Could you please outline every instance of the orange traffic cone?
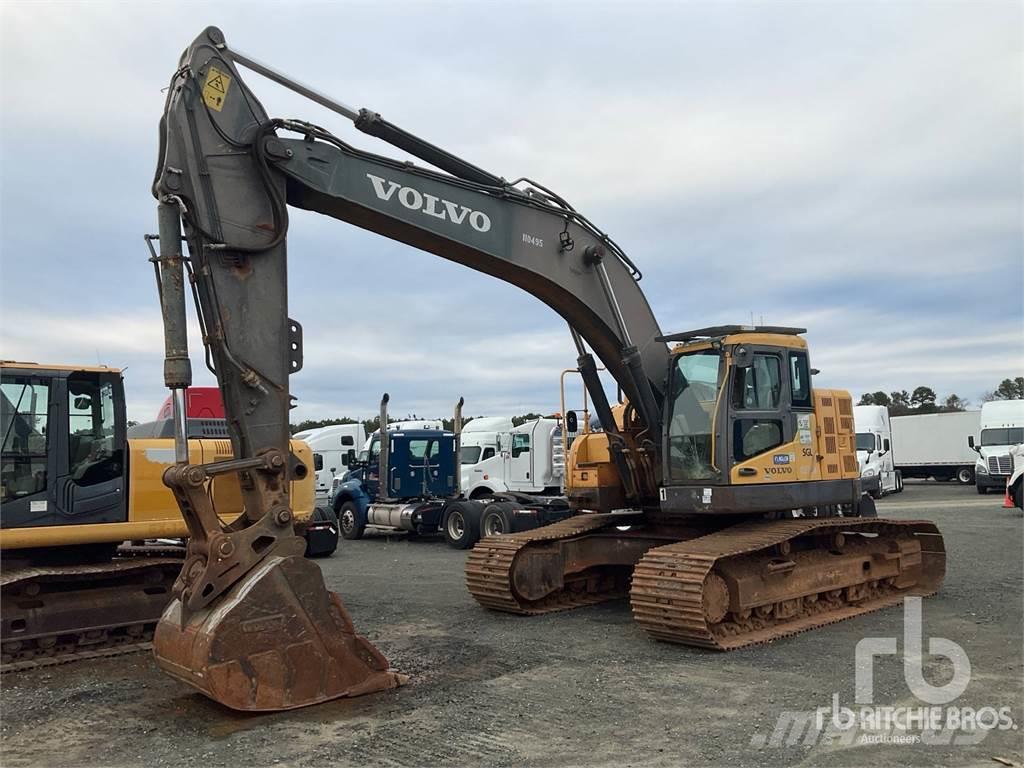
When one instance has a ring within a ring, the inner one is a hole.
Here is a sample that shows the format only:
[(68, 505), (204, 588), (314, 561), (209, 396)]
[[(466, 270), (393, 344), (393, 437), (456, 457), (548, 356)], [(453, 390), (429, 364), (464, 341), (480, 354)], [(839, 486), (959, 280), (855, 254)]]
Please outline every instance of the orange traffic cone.
[(1009, 483), (1007, 483), (1005, 492), (1004, 499), (1002, 506), (1003, 509), (1010, 509), (1015, 508), (1015, 504), (1011, 498), (1009, 490)]

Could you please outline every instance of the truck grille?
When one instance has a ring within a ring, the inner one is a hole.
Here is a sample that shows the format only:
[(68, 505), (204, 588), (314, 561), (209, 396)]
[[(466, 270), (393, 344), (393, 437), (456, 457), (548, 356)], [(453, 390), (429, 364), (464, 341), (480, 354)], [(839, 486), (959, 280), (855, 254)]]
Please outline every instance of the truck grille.
[(1003, 455), (988, 457), (988, 469), (990, 475), (1009, 475), (1012, 471), (1012, 458), (1007, 454)]

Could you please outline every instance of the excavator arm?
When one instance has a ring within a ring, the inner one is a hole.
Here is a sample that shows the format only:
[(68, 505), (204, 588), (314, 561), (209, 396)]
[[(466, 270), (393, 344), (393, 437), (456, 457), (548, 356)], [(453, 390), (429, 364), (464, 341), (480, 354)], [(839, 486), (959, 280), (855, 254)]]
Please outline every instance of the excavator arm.
[[(302, 329), (287, 313), (287, 234), (289, 205), (315, 211), (435, 254), (516, 285), (545, 302), (568, 322), (580, 356), (580, 368), (609, 436), (609, 444), (628, 499), (650, 498), (657, 483), (661, 410), (668, 350), (638, 282), (641, 274), (615, 243), (560, 197), (525, 179), (510, 183), (400, 129), (373, 112), (348, 108), (228, 47), (219, 29), (206, 29), (185, 52), (168, 88), (153, 192), (158, 201), (160, 252), (154, 257), (165, 326), (165, 384), (172, 390), (178, 463), (165, 474), (190, 531), (189, 554), (156, 639), (157, 658), (168, 671), (230, 706), (242, 709), (286, 708), (397, 683), (381, 655), (354, 632), (339, 600), (324, 589), (320, 576), (297, 563), (303, 547), (293, 531), (287, 480), (309, 470), (288, 453), (290, 395), (289, 376), (302, 367)], [(185, 314), (186, 283), (193, 291), (208, 365), (220, 384), (235, 459), (201, 466), (188, 464), (181, 396), (191, 381)], [(271, 119), (240, 76), (240, 63), (352, 119), (354, 125), (442, 170), (434, 170), (359, 150), (310, 122)], [(319, 644), (284, 651), (276, 642), (281, 626), (262, 615), (287, 605), (285, 621), (302, 635), (336, 616), (337, 634), (348, 638), (344, 650)], [(221, 525), (211, 501), (210, 484), (222, 474), (238, 474), (245, 510), (232, 526)], [(630, 400), (633, 440), (620, 436), (587, 343)], [(322, 665), (317, 686), (305, 681), (297, 655), (328, 658), (344, 655)], [(329, 682), (332, 669), (357, 667), (352, 658), (362, 659), (359, 679)], [(252, 593), (266, 592), (259, 617), (252, 614)], [(267, 669), (287, 668), (284, 681), (266, 682)]]

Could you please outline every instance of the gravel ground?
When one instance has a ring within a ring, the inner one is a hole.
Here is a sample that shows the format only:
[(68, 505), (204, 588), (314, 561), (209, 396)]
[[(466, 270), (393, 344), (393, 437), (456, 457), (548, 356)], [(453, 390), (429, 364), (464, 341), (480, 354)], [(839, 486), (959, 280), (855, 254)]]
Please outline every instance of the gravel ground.
[[(812, 736), (778, 744), (777, 722), (783, 713), (831, 706), (833, 693), (844, 707), (854, 702), (854, 648), (865, 637), (903, 637), (902, 613), (896, 607), (765, 646), (722, 654), (652, 642), (633, 624), (625, 601), (550, 616), (525, 618), (486, 613), (470, 599), (462, 583), (463, 555), (436, 541), (368, 535), (363, 541), (343, 543), (335, 557), (321, 562), (329, 587), (341, 594), (356, 624), (411, 681), (398, 690), (277, 715), (243, 716), (227, 711), (158, 672), (146, 653), (7, 675), (2, 682), (2, 762), (4, 766), (239, 765), (643, 765), (1000, 765), (992, 757), (1022, 763), (1024, 730), (992, 730), (959, 744), (846, 743)], [(908, 483), (905, 493), (879, 502), (883, 516), (934, 519), (943, 531), (949, 556), (947, 579), (940, 595), (924, 602), (924, 636), (948, 638), (963, 647), (971, 663), (970, 685), (949, 707), (1011, 707), (1014, 723), (1024, 727), (1022, 644), (1022, 514), (1000, 508), (1000, 499), (949, 484)], [(874, 702), (878, 706), (921, 707), (905, 683), (902, 659), (891, 655), (875, 659)], [(925, 655), (924, 676), (938, 686), (952, 678), (952, 667), (944, 658)]]

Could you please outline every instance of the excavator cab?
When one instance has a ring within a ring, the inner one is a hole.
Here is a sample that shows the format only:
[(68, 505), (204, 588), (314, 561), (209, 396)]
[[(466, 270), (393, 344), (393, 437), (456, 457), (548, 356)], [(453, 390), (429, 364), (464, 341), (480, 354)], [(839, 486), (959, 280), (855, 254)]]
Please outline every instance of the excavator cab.
[(124, 522), (127, 518), (123, 473), (127, 446), (124, 390), (120, 371), (102, 366), (93, 368), (47, 367), (31, 363), (3, 362), (0, 407), (2, 418), (2, 528), (15, 528)]
[(672, 351), (665, 408), (663, 512), (673, 514), (757, 514), (782, 508), (814, 508), (830, 505), (859, 505), (861, 500), (855, 450), (852, 402), (845, 391), (813, 390), (807, 346), (801, 328), (721, 326), (665, 337), (678, 343)]

